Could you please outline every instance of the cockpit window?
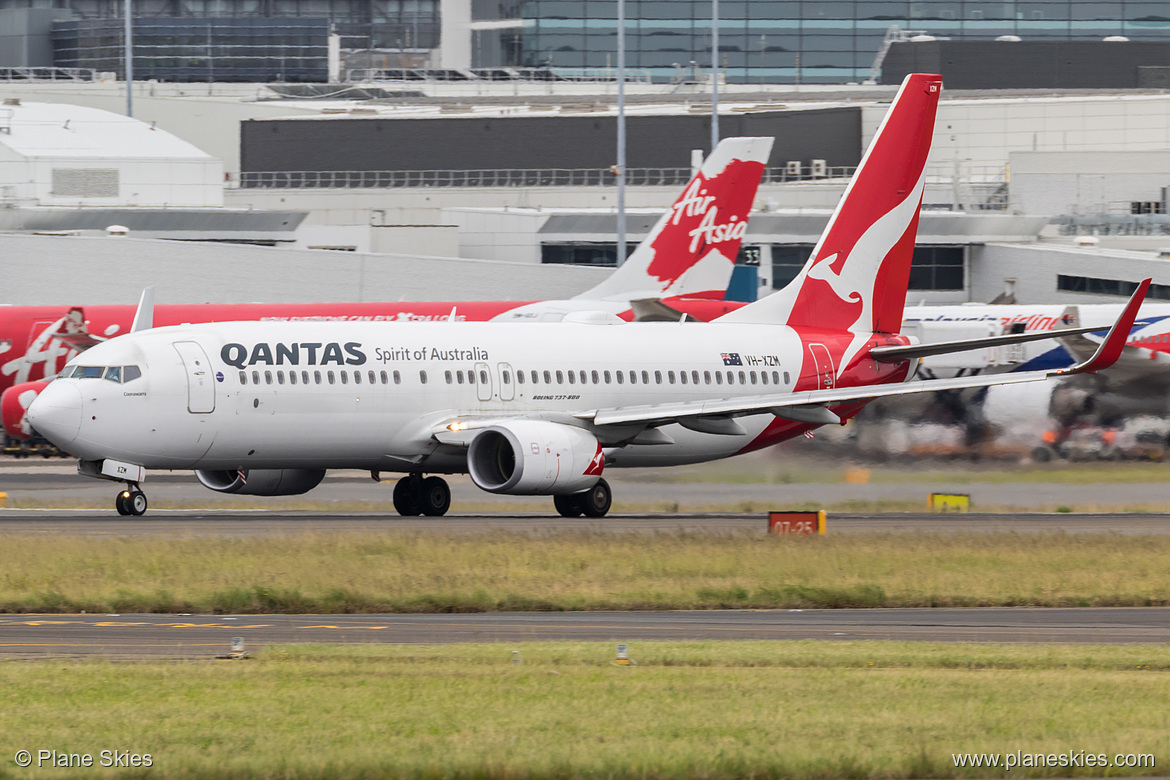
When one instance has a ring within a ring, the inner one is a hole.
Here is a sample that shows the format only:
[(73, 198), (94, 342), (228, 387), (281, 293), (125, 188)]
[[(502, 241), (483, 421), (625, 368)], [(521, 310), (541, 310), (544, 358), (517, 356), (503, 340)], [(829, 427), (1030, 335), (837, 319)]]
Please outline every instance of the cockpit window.
[(65, 378), (95, 379), (102, 378), (115, 383), (126, 383), (134, 380), (142, 376), (142, 372), (138, 366), (113, 366), (109, 367), (99, 366), (75, 366), (64, 369), (59, 376)]

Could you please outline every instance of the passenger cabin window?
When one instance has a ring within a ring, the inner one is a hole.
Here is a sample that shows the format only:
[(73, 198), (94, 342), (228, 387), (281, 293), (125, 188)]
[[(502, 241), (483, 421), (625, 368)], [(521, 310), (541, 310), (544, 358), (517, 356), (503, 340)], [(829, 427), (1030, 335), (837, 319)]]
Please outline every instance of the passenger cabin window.
[(711, 371), (704, 371), (703, 374), (704, 379), (704, 383), (709, 385), (712, 381), (711, 376)]
[(260, 384), (260, 375), (258, 370), (252, 370), (252, 383), (256, 385)]
[(575, 371), (568, 371), (568, 380), (569, 384), (575, 384), (576, 380)]
[(240, 381), (242, 385), (247, 385), (247, 372), (240, 370), (239, 375)]
[(738, 371), (738, 380), (740, 384), (746, 384), (746, 376), (744, 371)]
[(376, 373), (371, 369), (368, 372), (367, 376), (369, 384), (373, 385), (377, 383)]
[(479, 373), (480, 381), (481, 384), (488, 384), (489, 382), (487, 371), (481, 369)]
[[(790, 383), (790, 376), (788, 371), (783, 372), (784, 383), (785, 385)], [(778, 377), (777, 372), (773, 372), (773, 380), (775, 384), (780, 384)]]
[(296, 385), (298, 377), (297, 372), (294, 370), (289, 372), (289, 381), (291, 385)]
[(641, 373), (641, 379), (643, 384), (649, 384), (649, 375), (648, 371), (644, 370)]
[[(760, 372), (760, 377), (762, 384), (766, 385), (769, 383), (768, 376), (768, 372), (764, 371), (765, 372)], [(753, 374), (754, 377), (754, 371)]]
[(591, 370), (591, 377), (593, 384), (600, 384), (599, 374), (597, 370)]
[(603, 374), (604, 384), (611, 384), (611, 376), (610, 371), (604, 369)]
[(669, 384), (675, 384), (675, 371), (671, 370), (667, 372), (667, 376)]
[(285, 381), (285, 375), (283, 370), (278, 370), (276, 374), (278, 384), (283, 385)]
[(556, 380), (557, 384), (563, 384), (564, 382), (563, 372), (560, 370), (555, 371)]
[(446, 383), (449, 385), (453, 384), (453, 376), (451, 370), (446, 370), (444, 373)]
[(361, 384), (362, 379), (361, 372), (354, 370), (354, 384)]
[(585, 370), (580, 370), (579, 374), (580, 384), (587, 384), (587, 374)]
[(621, 371), (615, 371), (616, 381), (618, 385), (623, 384), (624, 380), (624, 373)]
[(348, 372), (343, 370), (339, 372), (341, 384), (348, 384)]
[(723, 376), (722, 372), (716, 371), (714, 375), (716, 384), (721, 385), (723, 381)]
[(419, 375), (421, 385), (427, 383), (427, 372), (424, 370), (420, 370)]
[(501, 375), (502, 383), (506, 385), (511, 384), (510, 372), (505, 370), (501, 371)]
[(637, 384), (637, 372), (630, 369), (628, 378), (631, 384)]
[(691, 374), (692, 382), (693, 384), (698, 385), (699, 383), (699, 372), (696, 370), (692, 370)]
[[(399, 370), (393, 370), (393, 382), (396, 386), (401, 383), (401, 376)], [(383, 379), (383, 383), (385, 383), (385, 372), (382, 373)]]
[(684, 385), (688, 383), (688, 376), (686, 370), (679, 372), (680, 383)]
[(516, 377), (518, 384), (525, 384), (525, 375), (523, 371), (517, 371)]
[(331, 385), (335, 384), (335, 376), (334, 371), (330, 370), (326, 372), (326, 376), (329, 384)]
[(315, 384), (322, 384), (322, 376), (320, 370), (314, 370), (314, 380)]
[(661, 371), (657, 370), (654, 372), (655, 382), (657, 384), (662, 384), (662, 375)]
[(269, 385), (273, 384), (273, 376), (271, 370), (266, 370), (264, 373), (265, 379), (265, 383)]

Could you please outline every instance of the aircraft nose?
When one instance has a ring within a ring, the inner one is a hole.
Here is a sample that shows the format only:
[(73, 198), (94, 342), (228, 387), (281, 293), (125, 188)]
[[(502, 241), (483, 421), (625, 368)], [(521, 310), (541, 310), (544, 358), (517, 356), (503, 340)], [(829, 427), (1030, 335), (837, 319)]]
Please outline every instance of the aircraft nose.
[(82, 396), (75, 384), (57, 381), (52, 383), (41, 392), (29, 407), (27, 416), (30, 424), (36, 432), (48, 439), (55, 445), (64, 449), (77, 438), (82, 418)]

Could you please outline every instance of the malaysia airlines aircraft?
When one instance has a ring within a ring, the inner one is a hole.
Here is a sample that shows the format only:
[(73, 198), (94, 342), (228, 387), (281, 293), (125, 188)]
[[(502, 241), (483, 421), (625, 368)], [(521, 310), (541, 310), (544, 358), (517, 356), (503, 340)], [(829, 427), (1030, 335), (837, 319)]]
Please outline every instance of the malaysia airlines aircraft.
[[(679, 311), (706, 321), (729, 311), (734, 305), (723, 301), (773, 139), (744, 137), (724, 139), (629, 257), (606, 280), (572, 299), (528, 302), (496, 301), (466, 301), (357, 303), (160, 305), (155, 312), (156, 326), (245, 320), (274, 321), (420, 322), (436, 320), (538, 322), (556, 321), (585, 312), (604, 311), (629, 320), (659, 304), (664, 312)], [(64, 308), (47, 306), (0, 306), (0, 417), (7, 435), (26, 439), (31, 433), (26, 417), (27, 407), (65, 363), (82, 351), (127, 331), (135, 312), (133, 305)]]
[(115, 504), (124, 515), (144, 513), (148, 502), (139, 485), (148, 469), (193, 469), (204, 486), (224, 492), (287, 496), (312, 490), (330, 468), (406, 473), (393, 490), (399, 514), (443, 515), (451, 497), (442, 473), (469, 473), (476, 486), (493, 493), (552, 496), (561, 515), (603, 517), (613, 498), (602, 473), (607, 467), (668, 465), (712, 460), (767, 446), (829, 423), (842, 423), (875, 397), (1026, 381), (1105, 368), (1117, 357), (1149, 283), (1142, 284), (1095, 355), (1069, 370), (906, 383), (921, 356), (1036, 338), (1029, 334), (922, 346), (899, 333), (941, 78), (913, 73), (905, 81), (805, 268), (792, 285), (700, 328), (672, 323), (625, 323), (603, 312), (537, 328), (511, 323), (225, 323), (149, 329), (149, 306), (140, 306), (136, 332), (93, 348), (67, 366), (31, 406), (30, 419), (39, 432), (80, 459), (79, 472), (127, 483)]

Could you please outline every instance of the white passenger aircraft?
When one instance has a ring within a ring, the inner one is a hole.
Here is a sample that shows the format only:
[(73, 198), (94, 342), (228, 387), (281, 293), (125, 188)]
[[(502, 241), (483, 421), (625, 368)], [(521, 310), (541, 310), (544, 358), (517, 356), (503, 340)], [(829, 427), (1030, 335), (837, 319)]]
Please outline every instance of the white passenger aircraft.
[(601, 517), (610, 509), (611, 491), (602, 474), (607, 466), (667, 465), (717, 459), (771, 444), (853, 416), (872, 398), (908, 393), (1030, 381), (1107, 367), (1121, 350), (1149, 281), (1140, 287), (1093, 357), (1062, 371), (906, 383), (921, 356), (1045, 337), (1031, 333), (917, 346), (899, 332), (941, 79), (934, 75), (908, 75), (804, 270), (788, 288), (699, 328), (668, 323), (621, 323), (605, 313), (538, 327), (509, 323), (299, 323), (233, 322), (150, 329), (150, 305), (141, 305), (133, 333), (93, 347), (51, 383), (29, 409), (31, 424), (51, 441), (80, 458), (80, 473), (127, 482), (115, 505), (124, 514), (142, 514), (148, 503), (139, 486), (147, 469), (194, 469), (203, 484), (217, 491), (269, 495), (299, 494), (316, 487), (328, 468), (405, 472), (394, 491), (394, 507), (402, 514), (443, 515), (451, 495), (440, 474), (468, 472), (478, 487), (496, 493), (552, 496), (561, 515)]

